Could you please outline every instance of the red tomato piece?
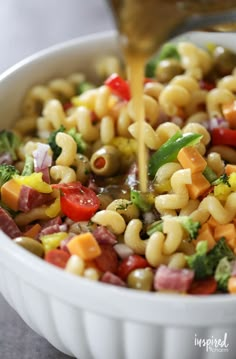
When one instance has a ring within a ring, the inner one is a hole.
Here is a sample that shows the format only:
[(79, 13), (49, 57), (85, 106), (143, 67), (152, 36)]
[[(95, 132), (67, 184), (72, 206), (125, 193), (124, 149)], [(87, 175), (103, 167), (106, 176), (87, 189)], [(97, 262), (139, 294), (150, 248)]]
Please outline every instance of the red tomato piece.
[(189, 294), (196, 295), (207, 295), (215, 293), (217, 289), (217, 283), (214, 277), (210, 277), (202, 280), (193, 281), (193, 282), (188, 292)]
[(214, 83), (204, 80), (201, 80), (200, 83), (200, 88), (204, 90), (209, 91), (215, 88), (216, 87)]
[(146, 259), (145, 259), (141, 256), (136, 254), (132, 254), (123, 260), (119, 265), (117, 273), (119, 277), (125, 281), (130, 272), (136, 269), (141, 268), (145, 268), (150, 266)]
[(211, 131), (212, 143), (214, 145), (223, 145), (236, 146), (236, 130), (225, 128), (215, 128)]
[(105, 85), (109, 87), (111, 89), (112, 93), (116, 95), (125, 100), (129, 101), (131, 97), (130, 92), (130, 88), (128, 83), (117, 74), (116, 75), (115, 73), (108, 77), (109, 78), (105, 81)]
[(45, 261), (46, 261), (56, 266), (64, 269), (66, 265), (69, 258), (70, 258), (70, 254), (67, 252), (63, 250), (58, 249), (55, 249), (48, 251), (45, 256)]
[(78, 221), (89, 220), (98, 209), (100, 205), (100, 201), (95, 192), (91, 189), (84, 186), (79, 182), (71, 182), (73, 183), (61, 184), (57, 184), (52, 186), (55, 188), (59, 188), (61, 192), (61, 197), (60, 199), (62, 212), (68, 217), (74, 221)]
[(94, 261), (98, 269), (103, 272), (107, 272), (116, 273), (118, 268), (118, 258), (117, 254), (112, 245), (108, 244), (99, 244), (100, 247), (102, 252), (101, 255), (95, 258)]

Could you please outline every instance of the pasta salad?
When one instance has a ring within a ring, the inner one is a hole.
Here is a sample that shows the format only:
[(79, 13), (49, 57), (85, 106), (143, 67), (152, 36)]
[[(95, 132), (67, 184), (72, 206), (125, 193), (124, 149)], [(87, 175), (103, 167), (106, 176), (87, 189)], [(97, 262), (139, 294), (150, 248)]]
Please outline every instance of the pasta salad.
[(28, 91), (22, 105), (22, 114), (12, 130), (0, 130), (0, 227), (14, 242), (42, 259), (75, 275), (123, 287), (153, 292), (171, 292), (193, 295), (223, 293), (236, 293), (236, 61), (236, 54), (219, 45), (209, 44), (203, 49), (189, 42), (166, 43), (158, 55), (147, 63), (143, 87), (145, 110), (144, 140), (148, 151), (148, 192), (140, 192), (138, 183), (137, 146), (138, 125), (135, 121), (130, 87), (120, 60), (113, 57), (105, 57), (97, 62), (97, 71), (100, 77), (100, 84), (91, 83), (82, 73), (75, 73), (66, 78), (56, 78), (43, 85), (36, 85)]

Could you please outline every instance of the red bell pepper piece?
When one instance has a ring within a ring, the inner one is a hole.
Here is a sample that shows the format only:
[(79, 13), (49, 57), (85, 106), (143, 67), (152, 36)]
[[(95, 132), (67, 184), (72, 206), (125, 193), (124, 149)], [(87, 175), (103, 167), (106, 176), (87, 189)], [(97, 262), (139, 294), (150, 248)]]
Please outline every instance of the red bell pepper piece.
[(129, 84), (117, 74), (116, 75), (115, 73), (108, 77), (109, 78), (105, 81), (105, 85), (106, 85), (111, 89), (112, 93), (120, 97), (121, 99), (129, 101), (131, 97)]
[(223, 145), (236, 146), (236, 130), (234, 130), (226, 128), (214, 128), (211, 132), (212, 144), (215, 145)]

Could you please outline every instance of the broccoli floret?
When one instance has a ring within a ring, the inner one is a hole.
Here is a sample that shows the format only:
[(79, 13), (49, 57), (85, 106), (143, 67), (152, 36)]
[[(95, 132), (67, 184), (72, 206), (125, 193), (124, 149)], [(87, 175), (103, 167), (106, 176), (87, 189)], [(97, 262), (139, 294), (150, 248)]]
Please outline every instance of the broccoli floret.
[(145, 73), (147, 77), (154, 77), (156, 68), (160, 62), (161, 61), (163, 60), (172, 58), (173, 59), (180, 60), (180, 56), (178, 52), (176, 44), (170, 43), (166, 43), (161, 49), (160, 53), (155, 57), (148, 62), (146, 66), (146, 70)]
[(229, 182), (229, 176), (225, 173), (222, 175), (214, 181), (211, 183), (214, 185), (225, 184), (229, 187), (231, 187), (230, 183)]
[(9, 153), (13, 161), (17, 160), (17, 156), (16, 151), (18, 148), (20, 144), (20, 139), (14, 132), (7, 130), (4, 130), (0, 131), (0, 154), (7, 153)]
[(137, 206), (141, 211), (145, 212), (149, 211), (153, 207), (154, 201), (154, 197), (151, 192), (150, 194), (149, 192), (145, 193), (142, 192), (137, 190), (131, 190), (131, 202)]
[(213, 248), (207, 253), (207, 247), (208, 249), (207, 241), (200, 241), (197, 245), (196, 249), (196, 253), (190, 256), (186, 256), (187, 263), (190, 268), (194, 270), (196, 279), (202, 279), (213, 275), (216, 268), (219, 262), (222, 258), (227, 257), (229, 261), (235, 259), (235, 255), (231, 250), (226, 243), (225, 238), (221, 238)]
[(77, 128), (71, 128), (67, 133), (74, 139), (77, 145), (77, 153), (84, 153), (84, 151), (86, 150), (86, 146), (87, 147), (85, 142), (82, 137), (82, 134), (77, 132), (76, 129)]
[(192, 218), (191, 218), (187, 216), (180, 216), (176, 217), (176, 220), (182, 225), (184, 229), (188, 232), (191, 239), (195, 239), (197, 237), (198, 233), (199, 230), (201, 226), (200, 222), (196, 221), (193, 221)]
[(228, 281), (231, 275), (232, 270), (234, 262), (230, 261), (229, 260), (226, 256), (219, 261), (219, 262), (215, 271), (215, 276), (214, 274), (215, 280), (216, 280), (218, 285), (218, 289), (222, 291), (227, 292)]
[(34, 161), (32, 156), (30, 155), (26, 155), (25, 160), (25, 162), (23, 170), (21, 174), (22, 176), (26, 176), (31, 175), (34, 171)]
[(1, 164), (0, 167), (0, 188), (1, 188), (3, 184), (10, 180), (14, 175), (19, 174), (19, 171), (12, 165), (5, 164)]

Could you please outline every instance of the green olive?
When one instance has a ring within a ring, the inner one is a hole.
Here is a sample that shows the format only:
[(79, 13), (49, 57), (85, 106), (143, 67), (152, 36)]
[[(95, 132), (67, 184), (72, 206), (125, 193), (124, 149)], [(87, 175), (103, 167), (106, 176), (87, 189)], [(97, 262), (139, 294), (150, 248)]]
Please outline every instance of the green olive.
[(231, 74), (231, 73), (236, 66), (236, 54), (230, 50), (225, 48), (221, 46), (216, 46), (213, 52), (213, 56), (214, 60), (215, 68), (218, 73), (223, 76)]
[(183, 69), (180, 62), (178, 60), (172, 59), (167, 59), (160, 61), (160, 62), (156, 68), (156, 72), (155, 73), (158, 81), (165, 83), (170, 81), (171, 79), (177, 75), (178, 75), (182, 74), (184, 70)]
[(118, 171), (120, 167), (120, 153), (116, 147), (109, 145), (105, 145), (95, 152), (91, 157), (90, 162), (91, 168), (94, 173), (99, 176), (111, 176), (115, 175)]
[(42, 245), (36, 240), (29, 237), (20, 236), (22, 237), (18, 237), (13, 240), (14, 242), (32, 253), (40, 257), (43, 257), (44, 253), (44, 249)]
[(140, 269), (136, 269), (129, 273), (127, 280), (128, 287), (135, 289), (147, 291), (151, 291), (153, 283), (154, 276), (152, 271), (151, 268), (144, 268)]

